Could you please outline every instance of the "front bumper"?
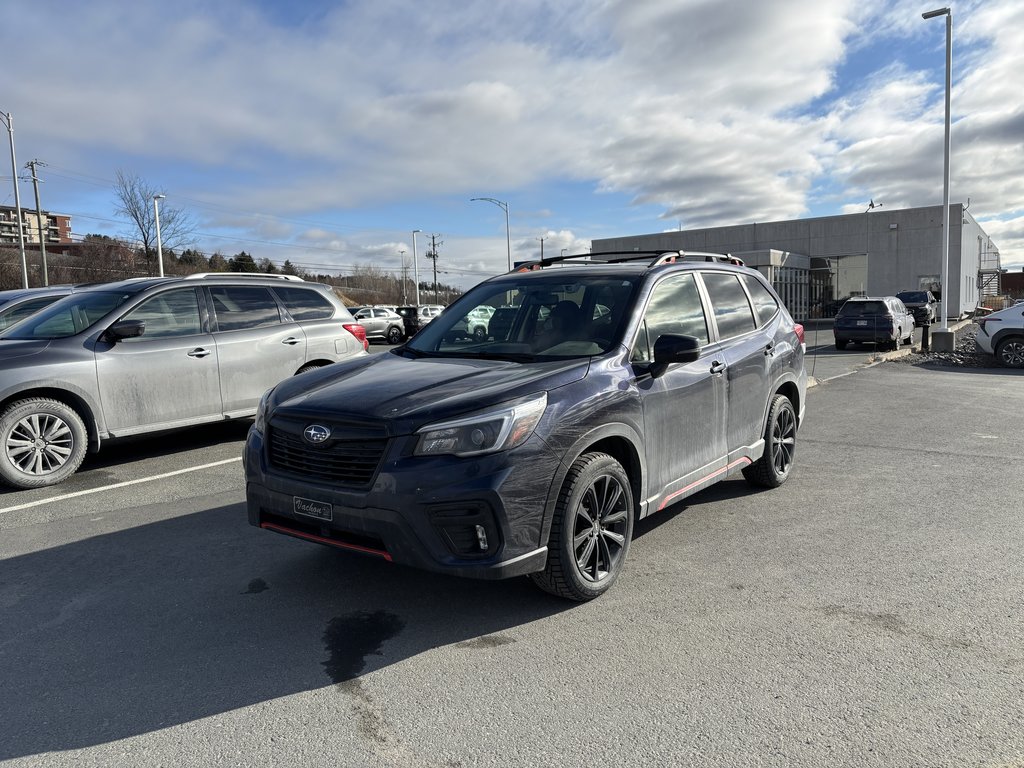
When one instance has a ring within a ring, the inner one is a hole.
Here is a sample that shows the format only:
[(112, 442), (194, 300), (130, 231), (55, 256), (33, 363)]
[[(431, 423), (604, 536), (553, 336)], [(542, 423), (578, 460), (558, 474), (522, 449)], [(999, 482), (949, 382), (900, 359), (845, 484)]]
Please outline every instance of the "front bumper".
[[(269, 466), (263, 435), (251, 429), (245, 450), (247, 509), (250, 524), (271, 531), (431, 571), (484, 579), (510, 578), (544, 569), (548, 549), (539, 541), (548, 494), (547, 484), (537, 481), (536, 467), (558, 465), (544, 442), (535, 436), (513, 451), (472, 458), (410, 456), (406, 440), (393, 438), (369, 490), (351, 490), (291, 474)], [(310, 509), (308, 502), (315, 502), (324, 510), (330, 504), (330, 520), (299, 512), (296, 507)]]

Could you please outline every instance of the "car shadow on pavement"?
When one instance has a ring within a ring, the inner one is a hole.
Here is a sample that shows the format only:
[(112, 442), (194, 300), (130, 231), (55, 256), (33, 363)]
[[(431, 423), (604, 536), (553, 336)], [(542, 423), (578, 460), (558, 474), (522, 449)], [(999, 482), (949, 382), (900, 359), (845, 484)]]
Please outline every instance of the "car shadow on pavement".
[(547, 596), (524, 579), (483, 582), (425, 573), (259, 531), (247, 524), (244, 504), (236, 504), (96, 535), (85, 521), (68, 521), (81, 540), (30, 552), (38, 532), (7, 531), (0, 552), (0, 675), (5, 693), (0, 704), (0, 761), (105, 744), (298, 693), (336, 685), (341, 696), (362, 675), (441, 646), (460, 644), (470, 650), (516, 642), (516, 627), (571, 609), (575, 604)]
[(747, 482), (737, 473), (734, 477), (721, 481), (659, 511), (651, 514), (636, 523), (634, 527), (633, 539), (639, 538), (653, 531), (679, 516), (687, 513), (694, 514), (703, 507), (725, 501), (748, 497), (769, 490), (753, 486)]

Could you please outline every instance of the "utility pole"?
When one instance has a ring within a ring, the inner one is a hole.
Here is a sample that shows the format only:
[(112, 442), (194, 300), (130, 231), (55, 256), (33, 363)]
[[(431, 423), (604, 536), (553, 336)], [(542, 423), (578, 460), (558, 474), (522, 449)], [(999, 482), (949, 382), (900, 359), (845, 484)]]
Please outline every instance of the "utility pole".
[(407, 270), (404, 255), (406, 252), (404, 249), (399, 251), (401, 259), (401, 285), (402, 301), (403, 305), (407, 303), (406, 282), (407, 278)]
[(437, 247), (444, 242), (439, 240), (440, 234), (431, 234), (431, 248), (430, 252), (426, 254), (427, 258), (431, 259), (433, 263), (433, 285), (435, 304), (439, 303), (438, 285), (437, 278), (437, 262), (438, 256)]
[(13, 118), (10, 112), (4, 113), (0, 112), (0, 118), (7, 127), (9, 136), (11, 163), (17, 221), (17, 230), (22, 272), (22, 287), (28, 289), (27, 264), (24, 241), (24, 231), (16, 162), (13, 122)]
[(548, 238), (544, 237), (540, 237), (542, 238), (535, 238), (539, 240), (541, 244), (540, 259), (543, 260), (544, 256), (544, 241)]
[(39, 191), (39, 181), (36, 171), (37, 166), (45, 166), (45, 163), (37, 159), (33, 159), (27, 163), (25, 167), (31, 169), (33, 183), (35, 195), (37, 218), (37, 223), (40, 239), (41, 264), (42, 274), (42, 282), (43, 286), (48, 286), (48, 274), (46, 248), (46, 239), (48, 232), (48, 215), (47, 218), (47, 226), (44, 227)]

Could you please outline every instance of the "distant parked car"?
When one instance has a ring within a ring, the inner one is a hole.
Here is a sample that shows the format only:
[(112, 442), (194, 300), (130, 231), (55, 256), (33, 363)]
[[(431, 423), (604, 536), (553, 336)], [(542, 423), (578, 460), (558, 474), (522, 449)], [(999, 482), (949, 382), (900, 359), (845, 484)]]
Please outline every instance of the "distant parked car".
[(403, 318), (395, 312), (389, 309), (380, 307), (365, 307), (354, 313), (355, 320), (362, 325), (369, 340), (383, 340), (390, 344), (398, 344), (405, 338), (405, 330)]
[(931, 291), (924, 290), (922, 291), (904, 291), (896, 294), (896, 298), (900, 299), (906, 307), (912, 311), (916, 325), (920, 326), (934, 323), (939, 312), (939, 303)]
[(985, 317), (976, 319), (979, 329), (975, 339), (976, 348), (983, 353), (994, 355), (1001, 365), (1011, 368), (1024, 368), (1024, 304), (1016, 304), (1005, 309), (997, 311)]
[(254, 415), (261, 394), (285, 378), (349, 358), (365, 356), (364, 333), (328, 286), (277, 276), (248, 277), (227, 273), (119, 281), (77, 290), (0, 333), (0, 482), (22, 489), (58, 484), (76, 471), (88, 450), (97, 451), (105, 440)]
[(408, 305), (396, 307), (396, 311), (403, 319), (406, 337), (410, 338), (426, 325), (434, 318), (438, 316), (444, 308), (442, 305)]
[(834, 326), (835, 345), (837, 349), (845, 349), (848, 343), (874, 343), (883, 348), (898, 349), (901, 343), (913, 344), (914, 316), (899, 299), (894, 296), (886, 297), (852, 297), (843, 304), (836, 316)]
[(488, 337), (488, 328), (490, 320), (495, 311), (495, 307), (488, 305), (481, 305), (471, 310), (462, 318), (453, 325), (450, 334), (451, 340), (470, 339), (477, 341), (485, 341)]
[(77, 288), (73, 285), (67, 284), (42, 287), (0, 291), (0, 332), (61, 298), (67, 296)]

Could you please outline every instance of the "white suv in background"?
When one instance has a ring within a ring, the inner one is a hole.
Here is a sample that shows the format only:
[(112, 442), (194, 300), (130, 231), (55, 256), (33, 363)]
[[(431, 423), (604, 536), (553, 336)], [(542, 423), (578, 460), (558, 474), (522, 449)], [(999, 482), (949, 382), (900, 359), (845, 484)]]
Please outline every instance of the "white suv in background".
[(982, 352), (994, 355), (1001, 365), (1012, 368), (1024, 368), (1024, 304), (1017, 304), (976, 320), (979, 327), (975, 342), (977, 349)]

